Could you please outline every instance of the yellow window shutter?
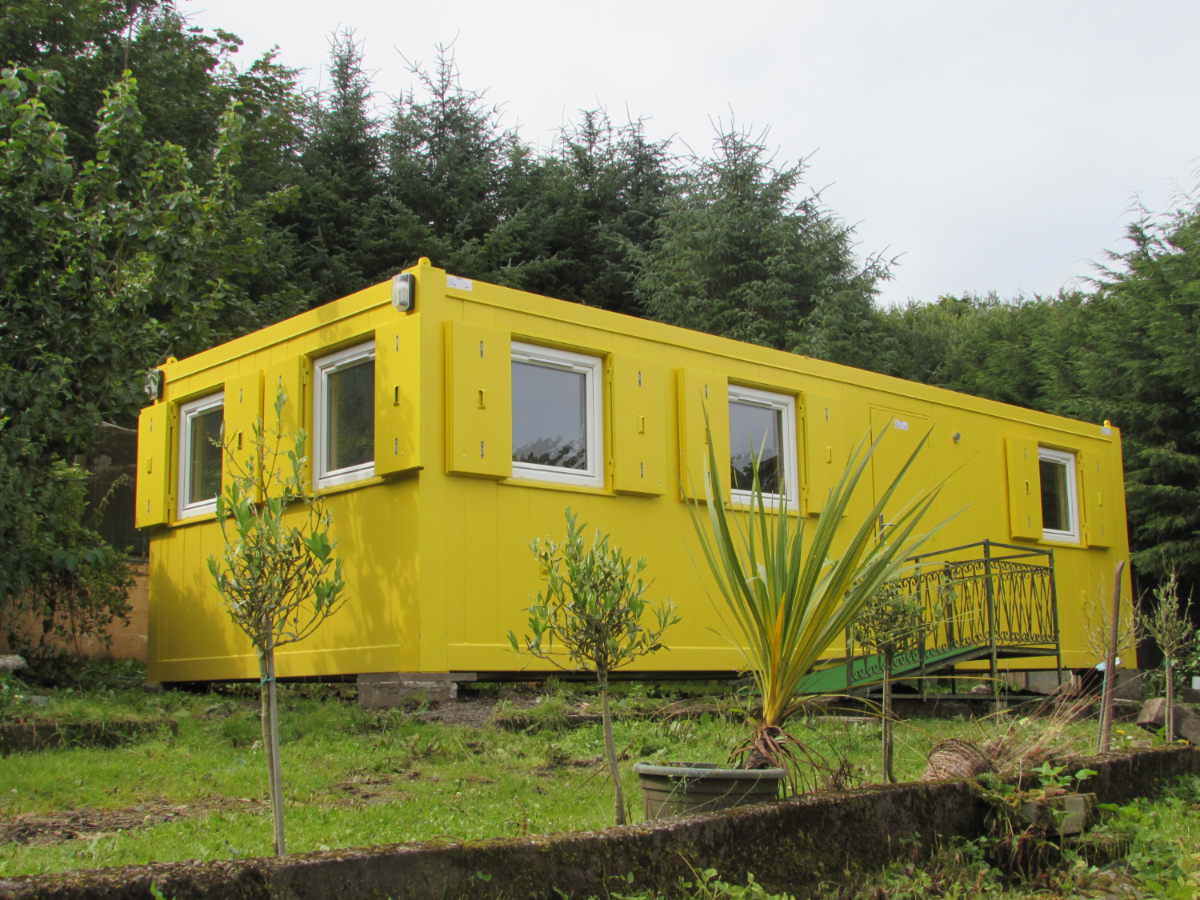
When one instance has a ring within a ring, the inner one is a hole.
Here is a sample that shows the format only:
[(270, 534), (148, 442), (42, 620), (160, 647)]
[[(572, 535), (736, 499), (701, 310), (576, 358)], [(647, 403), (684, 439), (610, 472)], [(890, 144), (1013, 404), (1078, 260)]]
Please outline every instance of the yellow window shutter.
[(172, 426), (170, 415), (173, 408), (170, 403), (160, 402), (140, 410), (138, 425), (135, 526), (146, 527), (168, 523), (172, 499), (170, 488), (170, 453)]
[(667, 378), (664, 369), (647, 365), (644, 361), (617, 356), (611, 360), (612, 386), (612, 433), (614, 489), (619, 492), (652, 495), (663, 494), (666, 488), (667, 420)]
[(727, 380), (725, 376), (693, 369), (676, 370), (681, 492), (684, 499), (704, 499), (706, 495), (704, 484), (708, 462), (708, 451), (706, 439), (706, 413), (712, 436), (717, 464), (721, 469), (719, 474), (727, 499), (729, 492), (729, 421)]
[(1038, 445), (1033, 439), (1010, 437), (1005, 440), (1008, 492), (1010, 533), (1013, 538), (1040, 539), (1043, 533), (1042, 522)]
[(1079, 463), (1086, 543), (1090, 546), (1104, 548), (1112, 546), (1118, 524), (1117, 519), (1119, 506), (1114, 495), (1115, 487), (1111, 467), (1105, 455), (1099, 452), (1080, 453)]
[(498, 478), (510, 477), (512, 469), (511, 351), (509, 333), (467, 323), (450, 321), (445, 324), (447, 448), (447, 470), (452, 473)]
[[(223, 490), (227, 488), (235, 474), (246, 471), (248, 466), (255, 464), (254, 428), (262, 419), (262, 372), (256, 371), (227, 380), (224, 387), (223, 438), (225, 449), (222, 460)], [(234, 462), (230, 465), (230, 454)]]
[(375, 331), (375, 475), (386, 475), (407, 471), (420, 467), (421, 415), (421, 364), (420, 319), (410, 314), (379, 328)]
[(832, 396), (811, 394), (805, 395), (803, 410), (804, 421), (803, 428), (804, 484), (802, 494), (802, 509), (809, 514), (818, 514), (823, 510), (834, 487), (843, 473), (851, 447), (846, 409), (846, 404), (839, 404)]
[[(293, 358), (266, 367), (263, 372), (262, 404), (264, 428), (268, 449), (273, 448), (276, 433), (281, 434), (280, 451), (285, 454), (294, 447), (295, 437), (298, 432), (305, 431), (307, 437), (304, 448), (305, 462), (301, 475), (302, 483), (309, 484), (311, 477), (311, 461), (314, 451), (314, 441), (318, 438), (305, 429), (307, 407), (310, 400), (308, 393), (309, 365), (307, 359)], [(284, 402), (278, 416), (276, 412), (276, 399), (282, 390)], [(277, 469), (284, 474), (290, 475), (290, 469)], [(280, 461), (280, 465), (288, 465), (285, 459)]]

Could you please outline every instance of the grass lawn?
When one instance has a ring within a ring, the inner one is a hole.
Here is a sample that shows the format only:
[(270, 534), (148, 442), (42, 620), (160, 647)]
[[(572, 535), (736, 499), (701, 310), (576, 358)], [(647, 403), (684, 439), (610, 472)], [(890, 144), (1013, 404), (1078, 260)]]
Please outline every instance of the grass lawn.
[[(282, 690), (282, 757), (290, 853), (432, 839), (467, 840), (603, 828), (612, 823), (611, 788), (603, 763), (600, 726), (562, 727), (563, 713), (589, 701), (573, 686), (560, 686), (536, 703), (529, 691), (479, 689), (481, 696), (459, 708), (477, 711), (474, 716), (450, 715), (451, 721), (429, 721), (427, 710), (370, 712), (359, 709), (346, 686), (298, 685)], [(37, 712), (54, 716), (171, 718), (178, 726), (112, 749), (71, 748), (13, 754), (0, 760), (0, 876), (157, 861), (270, 855), (271, 833), (256, 692), (241, 688), (222, 693), (194, 694), (175, 691), (147, 694), (137, 689), (53, 693)], [(617, 721), (615, 738), (624, 758), (625, 787), (635, 821), (642, 817), (632, 761), (723, 761), (747, 733), (734, 711), (740, 699), (729, 685), (715, 686), (685, 700), (672, 685), (622, 685), (618, 710), (643, 717)], [(1009, 716), (995, 721), (911, 720), (897, 729), (896, 770), (901, 781), (918, 778), (930, 747), (942, 738), (1032, 740), (1045, 732), (1044, 722)], [(843, 784), (877, 782), (879, 726), (817, 718), (796, 722), (792, 732), (837, 768)], [(1094, 721), (1066, 726), (1063, 739), (1075, 750), (1087, 753), (1094, 740)], [(535, 723), (518, 730), (500, 727), (495, 719), (516, 712), (528, 713)], [(7, 704), (9, 717), (34, 709), (20, 702)]]

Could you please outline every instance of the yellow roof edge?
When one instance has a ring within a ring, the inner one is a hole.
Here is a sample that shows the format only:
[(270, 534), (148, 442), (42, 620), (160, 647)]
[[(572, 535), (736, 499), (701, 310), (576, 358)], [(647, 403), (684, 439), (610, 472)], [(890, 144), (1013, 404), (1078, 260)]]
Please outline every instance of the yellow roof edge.
[[(389, 279), (262, 328), (179, 360), (169, 360), (160, 365), (166, 379), (171, 380), (188, 377), (289, 340), (323, 327), (352, 318), (367, 311), (390, 303), (391, 280)], [(419, 268), (419, 264), (400, 271), (413, 273)]]
[[(906, 400), (953, 406), (1068, 433), (1116, 441), (1121, 430), (1107, 422), (1101, 425), (815, 358), (672, 325), (474, 279), (464, 279), (486, 289), (478, 293), (441, 282), (447, 296), (462, 301), (575, 324), (645, 341), (687, 346), (715, 356), (825, 379), (844, 385), (868, 388)], [(390, 279), (175, 362), (170, 360), (161, 366), (168, 381), (187, 377), (390, 303)], [(414, 273), (421, 281), (438, 271), (444, 278), (447, 273), (422, 256), (418, 263), (400, 271)], [(633, 328), (621, 329), (622, 321), (637, 323)]]
[[(560, 321), (567, 317), (556, 314), (565, 303), (572, 309), (571, 322), (638, 339), (691, 347), (715, 356), (821, 378), (856, 387), (865, 387), (905, 399), (953, 406), (1003, 418), (1020, 421), (1063, 432), (1111, 440), (1119, 435), (1121, 429), (1107, 421), (1102, 425), (940, 387), (733, 339), (507, 287), (480, 282), (492, 289), (482, 294), (448, 288), (447, 295), (470, 302)], [(637, 322), (636, 328), (622, 330), (617, 326), (620, 321)], [(498, 293), (514, 302), (497, 302), (488, 296)], [(673, 337), (680, 334), (689, 336), (686, 343)]]

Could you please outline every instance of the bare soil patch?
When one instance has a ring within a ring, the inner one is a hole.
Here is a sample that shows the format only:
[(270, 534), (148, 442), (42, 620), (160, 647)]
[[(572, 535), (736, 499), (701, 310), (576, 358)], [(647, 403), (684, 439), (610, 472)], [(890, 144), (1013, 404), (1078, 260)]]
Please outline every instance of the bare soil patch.
[[(438, 722), (450, 725), (464, 725), (482, 727), (491, 721), (497, 701), (490, 697), (461, 697), (456, 700), (438, 703), (418, 715), (420, 719), (427, 722)], [(528, 705), (532, 706), (534, 701), (530, 700)]]
[(253, 806), (264, 807), (263, 801), (254, 798), (236, 799), (226, 798), (202, 805), (172, 804), (165, 801), (149, 801), (128, 807), (108, 809), (85, 808), (41, 814), (24, 814), (0, 820), (0, 844), (9, 843), (36, 845), (47, 845), (150, 826), (170, 821), (202, 815), (223, 808)]

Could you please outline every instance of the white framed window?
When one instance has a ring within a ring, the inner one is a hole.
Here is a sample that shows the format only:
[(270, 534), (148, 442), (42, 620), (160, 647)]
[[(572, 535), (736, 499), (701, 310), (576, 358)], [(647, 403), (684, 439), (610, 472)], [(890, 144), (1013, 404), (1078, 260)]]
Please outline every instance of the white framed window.
[(1043, 541), (1078, 542), (1080, 538), (1076, 459), (1074, 454), (1066, 451), (1044, 447), (1038, 447), (1043, 534)]
[(217, 496), (221, 491), (223, 455), (223, 391), (183, 403), (179, 408), (178, 503), (178, 516), (182, 518), (215, 513)]
[(513, 342), (511, 347), (512, 395), (513, 477), (518, 478), (602, 488), (604, 482), (603, 466), (601, 358), (523, 343)]
[(751, 499), (754, 459), (759, 459), (759, 475), (764, 497), (794, 509), (798, 507), (798, 486), (795, 397), (738, 385), (728, 386), (730, 445), (730, 480), (732, 501), (748, 504)]
[(375, 402), (374, 375), (374, 341), (369, 341), (318, 358), (314, 363), (314, 429), (313, 456), (315, 485), (319, 488), (332, 486), (371, 477), (374, 473), (374, 406)]

